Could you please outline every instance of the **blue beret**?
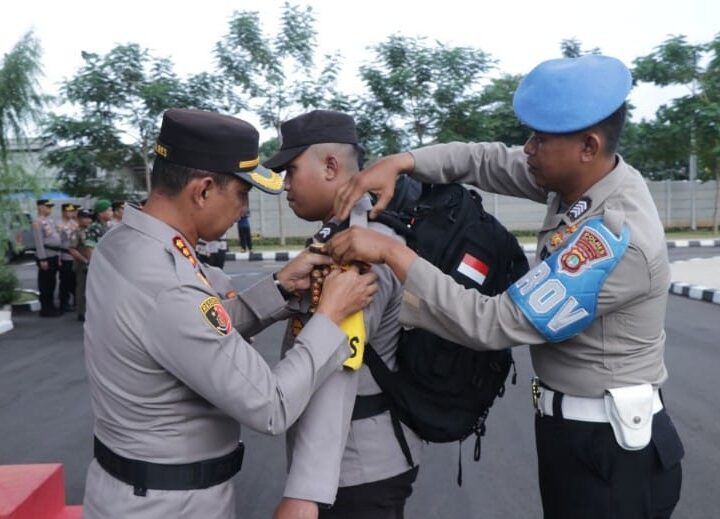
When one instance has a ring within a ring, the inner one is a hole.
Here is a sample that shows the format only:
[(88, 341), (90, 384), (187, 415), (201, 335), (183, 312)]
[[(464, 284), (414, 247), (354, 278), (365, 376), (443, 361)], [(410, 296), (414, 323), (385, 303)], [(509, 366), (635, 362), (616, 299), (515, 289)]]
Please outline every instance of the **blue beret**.
[(623, 63), (615, 58), (596, 55), (586, 55), (581, 57), (549, 60), (538, 65), (522, 80), (513, 98), (513, 107), (516, 115), (522, 123), (536, 131), (551, 133), (569, 133), (587, 128), (603, 120), (617, 110), (623, 103), (631, 88), (632, 82), (631, 73)]

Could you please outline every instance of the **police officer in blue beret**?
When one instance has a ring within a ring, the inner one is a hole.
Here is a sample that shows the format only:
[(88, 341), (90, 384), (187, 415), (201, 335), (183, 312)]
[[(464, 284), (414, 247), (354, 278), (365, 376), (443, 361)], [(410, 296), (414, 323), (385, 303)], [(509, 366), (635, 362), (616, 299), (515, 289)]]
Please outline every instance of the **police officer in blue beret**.
[(236, 518), (233, 476), (240, 470), (244, 451), (238, 443), (241, 424), (267, 434), (282, 433), (299, 417), (314, 391), (351, 355), (347, 336), (337, 324), (369, 303), (377, 289), (375, 273), (360, 274), (354, 269), (328, 276), (318, 309), (282, 360), (272, 369), (244, 338), (276, 319), (283, 319), (300, 304), (296, 293), (309, 288), (313, 264), (330, 264), (330, 257), (304, 252), (275, 274), (269, 274), (239, 295), (224, 272), (199, 263), (195, 250), (198, 239), (217, 240), (247, 208), (249, 190), (254, 187), (276, 195), (282, 190), (282, 177), (258, 166), (258, 132), (249, 123), (230, 116), (203, 111), (171, 109), (165, 112), (157, 144), (150, 197), (142, 210), (127, 206), (122, 221), (104, 236), (92, 254), (87, 281), (87, 307), (84, 341), (89, 388), (95, 417), (94, 459), (89, 467), (84, 502), (84, 518)]
[(375, 212), (383, 208), (391, 197), (396, 176), (403, 171), (427, 183), (463, 182), (491, 192), (525, 198), (547, 205), (547, 214), (538, 233), (537, 265), (503, 294), (492, 298), (465, 289), (409, 249), (365, 229), (352, 229), (333, 238), (328, 247), (338, 261), (386, 262), (405, 285), (400, 320), (403, 325), (421, 327), (479, 351), (529, 343), (536, 377), (531, 395), (537, 414), (535, 424), (540, 490), (546, 519), (653, 519), (670, 517), (680, 495), (683, 448), (659, 390), (668, 377), (663, 358), (665, 339), (664, 323), (670, 273), (663, 226), (642, 176), (616, 153), (626, 114), (626, 99), (632, 84), (630, 71), (617, 59), (592, 54), (578, 58), (557, 59), (541, 63), (522, 80), (512, 102), (517, 117), (533, 131), (523, 148), (509, 148), (500, 143), (455, 143), (435, 145), (384, 158), (351, 180), (336, 201), (335, 215), (344, 219), (355, 200), (368, 190), (381, 193)]

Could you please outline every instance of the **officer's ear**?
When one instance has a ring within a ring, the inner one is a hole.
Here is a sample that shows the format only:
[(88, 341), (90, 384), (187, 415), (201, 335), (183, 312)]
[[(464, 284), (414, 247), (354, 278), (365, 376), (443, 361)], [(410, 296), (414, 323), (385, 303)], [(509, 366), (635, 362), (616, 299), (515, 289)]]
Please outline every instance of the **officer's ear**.
[(581, 162), (587, 163), (591, 162), (597, 158), (604, 146), (604, 141), (602, 136), (599, 132), (593, 131), (589, 131), (582, 134), (582, 147), (580, 157)]
[(336, 156), (329, 154), (325, 160), (325, 180), (332, 180), (336, 178), (339, 173), (340, 165), (338, 160)]
[(191, 180), (191, 197), (194, 203), (202, 207), (206, 204), (206, 202), (211, 195), (211, 193), (215, 186), (214, 180), (210, 177), (202, 177)]

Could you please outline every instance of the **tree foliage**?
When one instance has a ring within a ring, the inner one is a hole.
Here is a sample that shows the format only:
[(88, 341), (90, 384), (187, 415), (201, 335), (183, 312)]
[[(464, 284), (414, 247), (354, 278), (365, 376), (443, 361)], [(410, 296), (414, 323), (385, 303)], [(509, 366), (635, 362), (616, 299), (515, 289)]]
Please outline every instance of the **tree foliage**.
[(512, 106), (513, 96), (523, 76), (503, 74), (499, 77), (493, 79), (484, 87), (480, 93), (469, 98), (463, 103), (449, 108), (446, 123), (437, 136), (437, 142), (462, 141), (498, 141), (510, 145), (522, 145), (528, 137), (529, 130), (521, 124), (515, 115)]
[[(282, 7), (279, 30), (272, 34), (265, 33), (257, 13), (250, 11), (234, 12), (228, 26), (228, 32), (223, 39), (216, 44), (215, 53), (218, 64), (224, 75), (230, 78), (259, 117), (262, 127), (274, 129), (276, 136), (280, 139), (280, 126), (283, 121), (308, 110), (322, 108), (339, 109), (348, 105), (348, 98), (340, 94), (337, 88), (337, 79), (341, 66), (339, 54), (325, 55), (322, 67), (317, 67), (315, 57), (317, 36), (314, 13), (310, 6), (302, 7), (285, 2)], [(282, 221), (283, 203), (278, 199), (281, 244), (286, 243)], [(274, 146), (271, 142), (264, 146), (265, 153)]]
[(282, 7), (279, 30), (272, 34), (265, 33), (258, 12), (248, 11), (235, 12), (228, 23), (228, 33), (215, 45), (215, 55), (220, 69), (225, 76), (229, 78), (249, 107), (258, 114), (262, 127), (274, 129), (279, 137), (280, 124), (285, 120), (306, 110), (320, 108), (338, 108), (347, 102), (337, 89), (337, 78), (342, 66), (339, 54), (324, 55), (321, 67), (316, 65), (316, 33), (314, 12), (310, 6), (300, 7), (286, 2)]
[[(658, 109), (653, 129), (659, 134), (666, 136), (664, 155), (669, 158), (667, 165), (673, 161), (677, 163), (692, 154), (697, 155), (698, 163), (698, 178), (704, 180), (715, 178), (718, 182), (715, 204), (714, 226), (717, 231), (719, 217), (718, 210), (720, 203), (720, 32), (712, 41), (702, 44), (690, 44), (685, 36), (672, 36), (662, 43), (650, 54), (636, 59), (634, 73), (637, 80), (650, 82), (660, 86), (681, 85), (687, 87), (687, 94), (674, 99)], [(662, 156), (663, 150), (649, 148), (648, 153), (653, 157)]]
[(46, 102), (47, 98), (40, 93), (38, 81), (42, 73), (41, 61), (42, 51), (40, 43), (32, 32), (27, 32), (10, 51), (4, 55), (0, 64), (0, 160), (7, 166), (8, 145), (11, 138), (18, 139), (23, 138), (28, 125), (38, 122)]
[(582, 49), (582, 43), (576, 38), (562, 39), (560, 44), (562, 57), (567, 58), (575, 58), (590, 54), (600, 54), (600, 49), (596, 47), (588, 50), (586, 49)]
[(122, 182), (118, 185), (107, 185), (105, 180), (98, 176), (98, 169), (108, 171), (140, 169), (145, 171), (146, 187), (149, 191), (149, 176), (154, 142), (157, 136), (163, 111), (169, 108), (219, 109), (236, 103), (222, 79), (205, 72), (182, 79), (175, 73), (173, 64), (169, 59), (153, 57), (149, 51), (133, 43), (116, 46), (104, 55), (88, 52), (82, 52), (84, 64), (75, 75), (63, 84), (61, 92), (63, 102), (76, 110), (70, 115), (51, 114), (47, 119), (46, 135), (61, 144), (59, 148), (48, 154), (47, 163), (60, 169), (60, 176), (64, 189), (75, 194), (115, 191), (134, 186), (129, 182)]
[(420, 146), (437, 140), (465, 134), (461, 115), (477, 108), (482, 77), (492, 68), (494, 62), (489, 55), (480, 49), (465, 47), (453, 47), (437, 42), (430, 44), (422, 37), (392, 36), (373, 48), (374, 55), (370, 63), (360, 67), (360, 75), (369, 93), (361, 102), (361, 110), (365, 115), (365, 133), (370, 150), (377, 153), (386, 153), (413, 146)]
[(38, 190), (36, 179), (20, 165), (9, 159), (9, 145), (12, 140), (23, 140), (27, 134), (28, 127), (38, 121), (47, 99), (39, 90), (38, 79), (41, 74), (41, 60), (42, 52), (40, 43), (30, 31), (25, 34), (11, 50), (5, 54), (0, 62), (0, 270), (6, 258), (5, 253), (15, 221), (16, 215), (20, 213), (20, 205), (16, 195), (24, 191), (33, 192)]
[[(720, 138), (718, 124), (720, 88), (720, 55), (718, 51), (720, 34), (709, 44), (689, 44), (684, 36), (671, 36), (650, 54), (636, 59), (634, 73), (636, 80), (650, 82), (660, 86), (677, 85), (686, 86), (687, 94), (671, 100), (658, 109), (652, 129), (659, 134), (662, 148), (650, 148), (645, 151), (654, 158), (667, 160), (666, 165), (684, 161), (692, 153), (697, 153), (699, 161), (698, 178), (703, 179), (713, 178), (717, 173)], [(700, 65), (705, 61), (709, 63), (705, 66)]]

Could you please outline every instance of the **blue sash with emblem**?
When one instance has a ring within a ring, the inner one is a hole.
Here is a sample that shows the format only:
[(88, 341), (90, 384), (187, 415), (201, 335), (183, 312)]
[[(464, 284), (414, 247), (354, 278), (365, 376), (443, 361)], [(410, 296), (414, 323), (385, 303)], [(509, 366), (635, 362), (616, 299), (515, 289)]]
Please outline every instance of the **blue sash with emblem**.
[(624, 225), (619, 238), (607, 228), (599, 216), (587, 220), (578, 230), (571, 241), (532, 269), (507, 290), (511, 298), (542, 336), (549, 342), (559, 342), (578, 334), (590, 325), (595, 318), (598, 295), (605, 280), (626, 252), (630, 236), (629, 228)]

